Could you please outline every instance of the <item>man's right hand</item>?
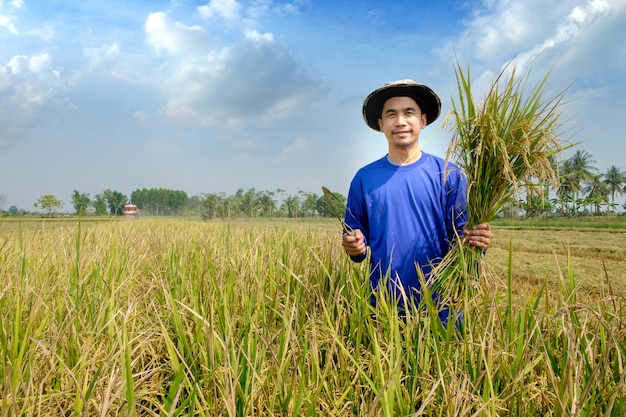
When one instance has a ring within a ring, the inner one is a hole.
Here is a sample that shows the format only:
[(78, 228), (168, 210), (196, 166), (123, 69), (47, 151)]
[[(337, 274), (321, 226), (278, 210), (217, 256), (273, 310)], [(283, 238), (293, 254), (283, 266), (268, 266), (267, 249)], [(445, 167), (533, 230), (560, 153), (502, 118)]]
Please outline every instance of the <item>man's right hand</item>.
[(366, 246), (364, 241), (364, 237), (360, 229), (354, 229), (354, 236), (344, 234), (342, 244), (345, 250), (349, 255), (353, 257), (357, 257), (362, 255), (366, 253)]

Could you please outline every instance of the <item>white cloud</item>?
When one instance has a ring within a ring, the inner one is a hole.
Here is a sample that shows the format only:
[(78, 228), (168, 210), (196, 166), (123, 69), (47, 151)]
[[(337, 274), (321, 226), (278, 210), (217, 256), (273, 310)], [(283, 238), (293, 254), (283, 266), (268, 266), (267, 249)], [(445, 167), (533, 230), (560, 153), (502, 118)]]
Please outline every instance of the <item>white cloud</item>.
[(50, 70), (51, 58), (46, 52), (31, 57), (24, 55), (15, 55), (4, 65), (0, 65), (0, 136), (4, 141), (4, 148), (21, 140), (24, 134), (44, 119), (46, 109), (63, 87), (63, 83), (54, 70)]
[(594, 20), (604, 14), (610, 11), (610, 6), (608, 2), (603, 0), (590, 0), (586, 5), (574, 7), (571, 12), (557, 28), (553, 34), (549, 36), (542, 42), (531, 49), (520, 54), (516, 57), (514, 61), (517, 67), (523, 68), (531, 61), (540, 54), (545, 52), (546, 50), (558, 47), (560, 44), (572, 41), (577, 37), (581, 30), (584, 30), (584, 26), (593, 24)]
[(229, 22), (235, 21), (241, 18), (242, 6), (235, 0), (211, 0), (208, 4), (198, 7), (197, 9), (201, 16), (206, 19), (222, 19)]
[(274, 41), (274, 37), (272, 33), (264, 33), (262, 34), (255, 30), (246, 30), (244, 33), (246, 38), (256, 42), (263, 41), (268, 42), (272, 42)]
[(12, 74), (18, 74), (22, 71), (25, 66), (25, 64), (28, 60), (28, 57), (27, 57), (23, 55), (17, 55), (13, 57), (10, 60), (7, 65), (9, 67)]
[(473, 83), (477, 91), (491, 83), (493, 74), (498, 72), (508, 63), (519, 70), (526, 70), (531, 64), (540, 78), (552, 68), (552, 77), (562, 89), (576, 80), (624, 66), (624, 61), (619, 59), (626, 54), (626, 47), (622, 40), (626, 34), (626, 28), (623, 23), (626, 16), (626, 0), (576, 0), (569, 2), (554, 0), (513, 0), (504, 2), (484, 2), (485, 7), (474, 11), (470, 20), (466, 21), (466, 28), (457, 38), (450, 41), (443, 50), (446, 54), (451, 50), (455, 51), (460, 62), (472, 62), (473, 73), (479, 76)]
[(308, 146), (308, 142), (305, 138), (301, 137), (297, 137), (293, 142), (286, 146), (282, 148), (278, 156), (274, 160), (275, 163), (281, 163), (297, 157), (301, 157), (307, 153)]
[[(295, 110), (300, 110), (321, 94), (325, 94), (327, 86), (322, 81), (311, 79), (298, 65), (284, 45), (275, 42), (273, 34), (250, 30), (245, 30), (241, 42), (210, 50), (206, 44), (204, 49), (181, 49), (174, 60), (164, 56), (160, 66), (153, 71), (155, 78), (161, 79), (156, 86), (163, 93), (167, 103), (163, 111), (170, 118), (196, 123), (203, 126), (236, 129), (252, 125), (267, 124), (287, 116)], [(158, 49), (174, 50), (169, 44), (178, 44), (176, 32), (164, 13), (150, 15), (145, 27), (149, 41)]]
[[(0, 27), (4, 27), (11, 33), (17, 36), (18, 32), (16, 27), (13, 22), (14, 17), (3, 14), (0, 14)], [(24, 2), (21, 0), (13, 0), (8, 2), (4, 2), (0, 0), (0, 11), (5, 10), (10, 12), (21, 8), (24, 6)]]
[(19, 74), (26, 70), (28, 70), (33, 73), (37, 74), (42, 72), (49, 67), (51, 60), (50, 56), (46, 53), (36, 55), (30, 58), (24, 55), (16, 55), (9, 61), (7, 65), (10, 69), (12, 74)]
[(31, 30), (28, 31), (27, 34), (36, 36), (47, 42), (52, 40), (54, 36), (55, 33), (54, 28), (52, 25), (47, 24), (43, 26), (42, 27)]
[(37, 55), (30, 58), (29, 63), (29, 68), (32, 72), (37, 74), (42, 72), (50, 66), (51, 61), (51, 57), (46, 53), (42, 53), (44, 54)]
[(89, 47), (84, 49), (83, 54), (84, 57), (88, 63), (89, 67), (94, 67), (100, 64), (104, 60), (113, 58), (120, 55), (120, 49), (118, 44), (119, 43), (115, 42), (110, 44), (104, 44), (98, 47)]
[[(8, 2), (8, 5), (16, 9), (20, 9), (20, 8), (24, 7), (24, 1), (22, 0), (10, 0), (12, 1)], [(2, 0), (1, 2), (0, 0), (0, 6), (4, 5), (3, 4)]]
[(15, 35), (19, 33), (18, 32), (16, 26), (12, 23), (12, 19), (10, 17), (3, 15), (0, 14), (0, 27), (4, 27), (11, 33)]
[(198, 25), (188, 26), (180, 22), (172, 22), (165, 12), (157, 12), (149, 14), (144, 26), (148, 44), (154, 48), (157, 52), (165, 51), (172, 54), (183, 53), (190, 49), (194, 49), (206, 42), (204, 29)]

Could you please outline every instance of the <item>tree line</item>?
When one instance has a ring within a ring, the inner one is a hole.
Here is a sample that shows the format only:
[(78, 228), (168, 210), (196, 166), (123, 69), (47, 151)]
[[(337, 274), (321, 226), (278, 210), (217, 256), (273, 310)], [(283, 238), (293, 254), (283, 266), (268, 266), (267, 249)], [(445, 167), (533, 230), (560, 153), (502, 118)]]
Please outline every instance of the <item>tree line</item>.
[[(559, 163), (553, 162), (558, 173), (558, 186), (552, 190), (547, 183), (542, 189), (526, 192), (526, 200), (512, 200), (503, 210), (502, 215), (511, 217), (518, 216), (534, 217), (539, 216), (565, 216), (604, 215), (617, 213), (619, 208), (615, 201), (616, 197), (626, 194), (626, 172), (614, 165), (610, 166), (603, 174), (593, 165), (595, 161), (591, 154), (583, 150), (577, 150), (575, 154)], [(626, 210), (626, 203), (622, 203), (622, 208)]]
[[(303, 191), (288, 196), (282, 188), (271, 191), (258, 191), (254, 188), (245, 189), (241, 188), (231, 195), (221, 192), (189, 197), (185, 191), (157, 188), (133, 190), (130, 197), (116, 190), (107, 189), (91, 198), (89, 194), (74, 190), (70, 198), (76, 215), (121, 215), (124, 204), (133, 203), (141, 210), (142, 215), (165, 216), (199, 216), (205, 219), (243, 217), (285, 217), (290, 218), (324, 216), (329, 217), (343, 213), (346, 197), (336, 192), (339, 201), (330, 201), (322, 195)], [(613, 165), (602, 174), (595, 166), (592, 155), (583, 150), (578, 150), (573, 156), (560, 162), (553, 162), (559, 175), (558, 187), (554, 189), (547, 184), (539, 190), (528, 190), (524, 199), (513, 199), (502, 209), (501, 216), (511, 217), (603, 215), (617, 213), (619, 208), (615, 201), (616, 197), (626, 194), (626, 172)], [(63, 206), (63, 202), (53, 195), (42, 195), (34, 206), (50, 216)], [(4, 212), (5, 196), (0, 193), (0, 212)], [(12, 214), (21, 214), (14, 205), (5, 213)], [(621, 207), (626, 210), (626, 202)]]
[[(328, 217), (343, 213), (346, 199), (342, 194), (335, 193), (337, 199), (330, 201), (323, 196), (308, 192), (300, 191), (295, 195), (286, 195), (284, 190), (278, 189), (274, 191), (257, 191), (254, 187), (246, 190), (239, 188), (233, 196), (222, 193), (204, 193), (200, 196), (189, 197), (185, 191), (160, 188), (134, 190), (130, 196), (116, 190), (108, 189), (92, 197), (87, 193), (74, 190), (70, 200), (76, 215), (114, 216), (121, 215), (124, 205), (132, 203), (140, 209), (141, 215), (156, 216), (199, 216), (205, 219), (245, 217), (310, 217), (321, 216)], [(44, 215), (50, 217), (56, 213), (64, 204), (59, 198), (51, 194), (41, 196), (33, 206), (43, 211)], [(18, 210), (15, 206), (11, 206), (7, 212), (9, 214), (28, 214)]]

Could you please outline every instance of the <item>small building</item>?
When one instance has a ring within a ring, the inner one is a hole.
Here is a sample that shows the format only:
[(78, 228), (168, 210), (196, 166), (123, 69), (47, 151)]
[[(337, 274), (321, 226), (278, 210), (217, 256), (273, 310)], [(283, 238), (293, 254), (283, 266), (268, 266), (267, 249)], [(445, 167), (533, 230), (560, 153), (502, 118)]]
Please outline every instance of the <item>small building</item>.
[(138, 219), (140, 215), (140, 211), (136, 205), (130, 203), (125, 205), (124, 206), (122, 210), (122, 214), (125, 219), (129, 219), (133, 220)]

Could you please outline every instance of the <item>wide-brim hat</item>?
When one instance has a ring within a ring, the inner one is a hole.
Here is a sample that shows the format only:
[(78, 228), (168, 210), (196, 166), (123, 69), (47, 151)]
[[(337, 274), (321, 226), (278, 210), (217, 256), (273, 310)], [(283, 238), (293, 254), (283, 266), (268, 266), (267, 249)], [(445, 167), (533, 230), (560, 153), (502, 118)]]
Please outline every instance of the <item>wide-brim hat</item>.
[(363, 116), (366, 123), (369, 127), (380, 132), (378, 121), (381, 117), (384, 104), (387, 100), (393, 97), (401, 97), (405, 96), (414, 99), (419, 106), (422, 113), (427, 115), (427, 125), (431, 123), (437, 119), (441, 110), (441, 103), (437, 94), (429, 87), (409, 79), (394, 81), (388, 83), (374, 91), (365, 98), (363, 105)]

